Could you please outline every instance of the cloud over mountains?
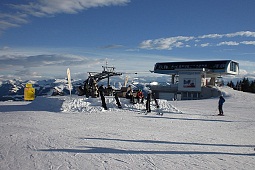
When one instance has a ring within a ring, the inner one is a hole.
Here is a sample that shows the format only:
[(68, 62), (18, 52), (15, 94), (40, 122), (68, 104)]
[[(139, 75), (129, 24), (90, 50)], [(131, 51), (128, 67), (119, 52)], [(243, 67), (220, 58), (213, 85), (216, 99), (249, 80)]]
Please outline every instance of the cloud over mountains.
[[(227, 45), (227, 46), (248, 45), (255, 45), (255, 32), (249, 31), (242, 31), (238, 32), (225, 34), (210, 34), (198, 36), (179, 36), (164, 38), (146, 40), (140, 43), (140, 48), (145, 49), (166, 50), (171, 50), (174, 48), (181, 48), (194, 46), (198, 47), (219, 46)], [(249, 40), (242, 40), (238, 42), (239, 38), (249, 38)], [(209, 40), (214, 40), (214, 42), (213, 43)], [(224, 38), (223, 42), (220, 40)], [(226, 41), (226, 39), (231, 39), (228, 41)], [(234, 38), (235, 38), (235, 40), (231, 40)], [(215, 40), (219, 40), (217, 41), (215, 43)]]

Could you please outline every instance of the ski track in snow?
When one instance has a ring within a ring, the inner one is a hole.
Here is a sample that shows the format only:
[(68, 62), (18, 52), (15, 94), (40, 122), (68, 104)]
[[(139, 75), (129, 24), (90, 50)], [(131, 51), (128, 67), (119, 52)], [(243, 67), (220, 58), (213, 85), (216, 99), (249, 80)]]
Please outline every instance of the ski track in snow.
[[(152, 112), (146, 115), (140, 111), (145, 109), (145, 104), (130, 104), (127, 99), (119, 98), (124, 109), (118, 109), (113, 97), (106, 97), (106, 102), (109, 110), (102, 110), (100, 99), (86, 98), (80, 96), (38, 97), (32, 102), (0, 102), (0, 109), (0, 169), (6, 170), (23, 169), (29, 170), (40, 169), (64, 170), (79, 169), (97, 169), (101, 170), (120, 169), (158, 169), (162, 170), (175, 169), (255, 169), (255, 116), (254, 112), (255, 106), (255, 95), (236, 91), (226, 87), (221, 88), (226, 100), (223, 107), (225, 116), (217, 116), (217, 98), (204, 100), (182, 101), (173, 101), (159, 100), (160, 109), (156, 108), (152, 102)], [(163, 112), (164, 116), (156, 115), (158, 111)]]

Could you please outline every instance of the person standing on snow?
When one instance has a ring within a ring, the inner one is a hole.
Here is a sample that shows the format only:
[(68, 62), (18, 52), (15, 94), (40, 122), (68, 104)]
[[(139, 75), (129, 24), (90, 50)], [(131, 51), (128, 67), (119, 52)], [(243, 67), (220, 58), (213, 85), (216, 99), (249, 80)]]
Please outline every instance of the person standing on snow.
[(156, 107), (159, 108), (159, 105), (154, 92), (153, 94), (152, 92), (152, 97), (154, 100)]
[(143, 93), (141, 89), (138, 90), (140, 91), (138, 91), (136, 96), (137, 102), (137, 103), (141, 103), (139, 102), (143, 103), (144, 102), (144, 98)]
[(134, 105), (134, 100), (133, 91), (131, 87), (131, 85), (129, 85), (127, 89), (126, 98), (126, 99), (130, 99), (130, 103), (133, 103)]
[(147, 95), (146, 102), (146, 109), (147, 113), (151, 112), (151, 109), (150, 104), (152, 96), (152, 92), (149, 90)]
[(105, 89), (103, 86), (104, 85), (101, 85), (98, 90), (99, 90), (99, 93), (101, 98), (102, 104), (102, 108), (103, 106), (104, 110), (107, 110), (108, 109), (106, 104), (105, 99), (104, 93)]
[(218, 104), (219, 114), (217, 115), (223, 115), (223, 103), (225, 102), (225, 98), (224, 100), (223, 95), (221, 95), (219, 99)]

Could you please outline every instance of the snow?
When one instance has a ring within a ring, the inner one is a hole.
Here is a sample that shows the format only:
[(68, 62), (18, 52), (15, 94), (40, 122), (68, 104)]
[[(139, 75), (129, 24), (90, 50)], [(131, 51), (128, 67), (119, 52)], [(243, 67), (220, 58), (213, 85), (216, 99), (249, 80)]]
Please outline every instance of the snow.
[(203, 100), (173, 101), (159, 100), (160, 110), (164, 115), (156, 115), (157, 109), (152, 105), (152, 112), (146, 115), (142, 111), (145, 107), (141, 104), (132, 105), (126, 99), (120, 98), (123, 108), (118, 110), (112, 97), (105, 97), (109, 110), (105, 111), (101, 108), (100, 98), (96, 99), (78, 96), (38, 97), (32, 102), (0, 102), (0, 170), (7, 170), (22, 169), (26, 170), (35, 169), (55, 169), (59, 170), (80, 169), (158, 169), (162, 170), (175, 169), (255, 169), (255, 116), (254, 112), (255, 108), (254, 94), (239, 92), (226, 87), (221, 87), (222, 92), (226, 100), (223, 107), (225, 116), (217, 116), (217, 98)]

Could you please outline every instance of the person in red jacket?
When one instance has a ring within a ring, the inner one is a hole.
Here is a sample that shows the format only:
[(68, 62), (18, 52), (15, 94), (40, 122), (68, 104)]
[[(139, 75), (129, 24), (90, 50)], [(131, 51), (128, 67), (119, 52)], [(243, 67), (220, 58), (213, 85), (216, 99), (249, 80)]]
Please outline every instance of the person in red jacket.
[(139, 88), (139, 92), (138, 90), (136, 97), (138, 103), (140, 103), (140, 100), (142, 104), (144, 101), (144, 97), (143, 93)]

